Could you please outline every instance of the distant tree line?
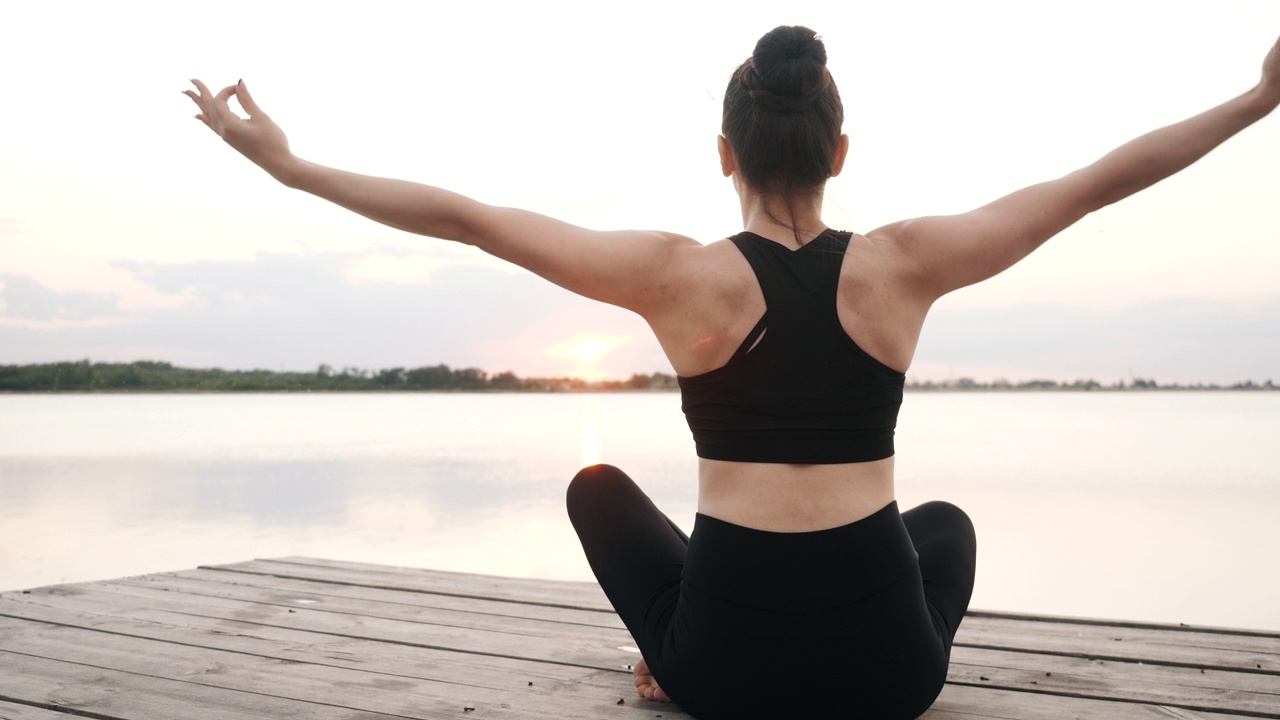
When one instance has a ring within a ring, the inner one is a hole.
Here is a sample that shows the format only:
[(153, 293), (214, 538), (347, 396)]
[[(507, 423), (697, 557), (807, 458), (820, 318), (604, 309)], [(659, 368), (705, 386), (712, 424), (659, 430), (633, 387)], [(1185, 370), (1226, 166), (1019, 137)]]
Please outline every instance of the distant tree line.
[[(493, 391), (554, 392), (678, 390), (676, 376), (664, 373), (634, 374), (628, 379), (593, 381), (568, 377), (520, 377), (509, 371), (492, 374), (477, 368), (454, 368), (444, 365), (373, 370), (350, 367), (337, 370), (326, 364), (311, 372), (179, 368), (167, 362), (97, 363), (86, 361), (23, 365), (0, 365), (0, 392), (272, 392)], [(1092, 379), (1066, 382), (1047, 380), (978, 382), (968, 377), (944, 381), (910, 380), (905, 387), (912, 391), (1145, 391), (1168, 390), (1276, 390), (1271, 380), (1260, 383), (1246, 381), (1224, 386), (1213, 384), (1159, 384), (1153, 379), (1137, 378), (1105, 385)]]
[(970, 378), (964, 377), (952, 380), (940, 381), (924, 380), (910, 380), (905, 387), (909, 390), (932, 391), (1121, 391), (1134, 390), (1138, 391), (1161, 390), (1273, 390), (1277, 388), (1270, 379), (1262, 383), (1256, 383), (1251, 380), (1225, 385), (1198, 383), (1194, 384), (1160, 383), (1153, 379), (1134, 378), (1127, 381), (1122, 380), (1106, 385), (1092, 379), (1078, 379), (1070, 382), (1041, 379), (1015, 382), (1000, 379), (987, 383), (978, 382)]
[(451, 368), (446, 365), (372, 370), (349, 367), (339, 370), (322, 364), (313, 372), (179, 368), (167, 362), (143, 361), (128, 363), (94, 363), (87, 361), (24, 365), (0, 365), (0, 392), (308, 392), (447, 391), (520, 391), (543, 392), (652, 390), (669, 390), (677, 387), (675, 376), (661, 373), (632, 375), (629, 379), (617, 381), (589, 381), (578, 378), (558, 377), (520, 378), (510, 371), (492, 374), (477, 368)]

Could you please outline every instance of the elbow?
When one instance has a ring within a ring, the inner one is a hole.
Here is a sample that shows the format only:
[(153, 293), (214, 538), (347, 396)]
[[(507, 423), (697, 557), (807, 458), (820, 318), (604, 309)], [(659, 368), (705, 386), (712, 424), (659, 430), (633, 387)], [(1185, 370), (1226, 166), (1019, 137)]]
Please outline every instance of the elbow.
[(1116, 203), (1140, 191), (1146, 185), (1136, 184), (1117, 184), (1102, 189), (1088, 198), (1083, 209), (1082, 216), (1099, 209)]

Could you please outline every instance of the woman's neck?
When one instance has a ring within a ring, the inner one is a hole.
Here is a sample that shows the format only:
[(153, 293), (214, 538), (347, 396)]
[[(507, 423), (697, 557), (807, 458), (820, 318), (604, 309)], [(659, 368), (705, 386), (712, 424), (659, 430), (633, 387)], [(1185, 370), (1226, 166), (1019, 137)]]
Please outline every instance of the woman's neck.
[(747, 190), (739, 191), (744, 229), (766, 238), (794, 248), (806, 243), (827, 229), (821, 217), (823, 195), (821, 189), (810, 195), (793, 197), (789, 204), (787, 198), (775, 195), (763, 195)]

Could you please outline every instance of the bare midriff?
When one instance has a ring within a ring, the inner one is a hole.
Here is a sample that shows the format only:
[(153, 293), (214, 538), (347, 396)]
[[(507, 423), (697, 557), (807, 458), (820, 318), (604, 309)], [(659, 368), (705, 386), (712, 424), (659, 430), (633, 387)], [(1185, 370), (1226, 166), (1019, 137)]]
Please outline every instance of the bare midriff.
[(893, 456), (878, 461), (842, 464), (807, 464), (749, 463), (699, 459), (699, 513), (745, 527), (776, 532), (807, 532), (832, 528), (856, 522), (878, 511), (894, 500)]

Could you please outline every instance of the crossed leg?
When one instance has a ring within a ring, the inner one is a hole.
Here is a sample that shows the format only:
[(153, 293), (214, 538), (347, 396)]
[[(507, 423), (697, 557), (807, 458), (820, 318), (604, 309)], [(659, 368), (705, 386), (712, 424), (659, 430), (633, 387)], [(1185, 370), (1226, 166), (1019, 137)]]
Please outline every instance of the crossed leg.
[[(567, 498), (569, 516), (600, 585), (640, 648), (643, 657), (634, 665), (636, 692), (647, 699), (670, 701), (652, 670), (656, 667), (660, 676), (662, 641), (680, 593), (680, 585), (689, 539), (619, 468), (599, 464), (580, 470), (568, 487)], [(901, 514), (918, 556), (925, 598), (935, 628), (948, 653), (972, 593), (976, 563), (976, 542), (973, 527), (965, 512), (946, 502), (929, 502)]]
[(680, 581), (689, 539), (670, 519), (666, 517), (624, 472), (610, 465), (595, 465), (582, 469), (570, 483), (567, 493), (568, 514), (582, 544), (589, 563), (602, 588), (641, 650), (642, 657), (634, 666), (636, 690), (643, 698), (670, 702), (651, 670), (649, 660), (658, 658), (662, 639), (679, 595)]
[(976, 537), (972, 523), (963, 511), (950, 503), (936, 501), (925, 503), (900, 514), (918, 554), (925, 598), (936, 630), (943, 641), (949, 658), (952, 642), (964, 615), (967, 611), (973, 588), (976, 568)]

